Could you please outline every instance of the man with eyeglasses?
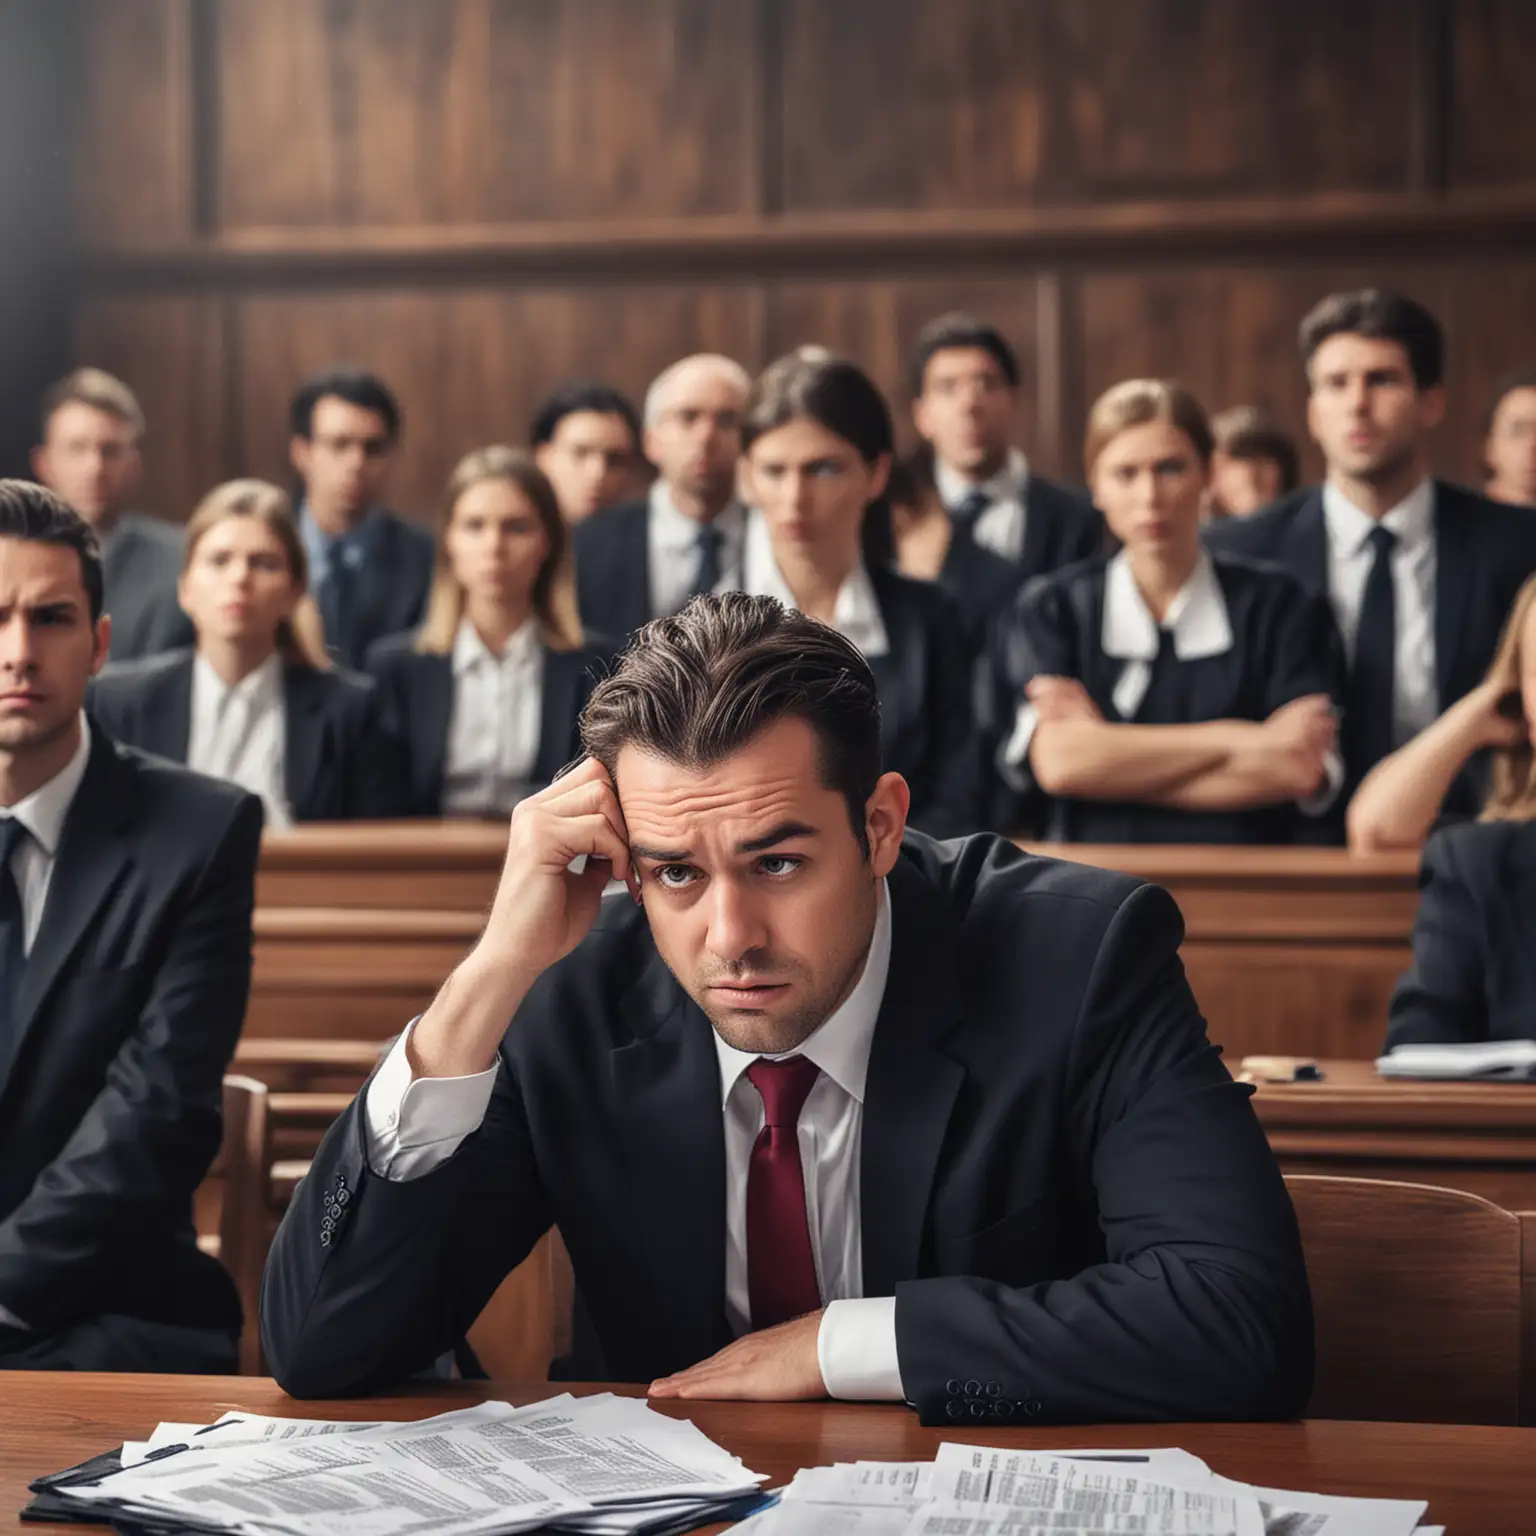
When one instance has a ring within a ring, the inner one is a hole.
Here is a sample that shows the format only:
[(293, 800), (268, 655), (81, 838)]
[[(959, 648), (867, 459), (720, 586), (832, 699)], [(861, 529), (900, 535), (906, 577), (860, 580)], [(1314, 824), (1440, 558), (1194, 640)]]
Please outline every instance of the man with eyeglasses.
[(372, 641), (415, 627), (423, 616), (434, 564), (434, 542), (429, 532), (385, 509), (382, 503), (400, 433), (400, 410), (389, 388), (375, 376), (352, 369), (332, 369), (310, 379), (296, 392), (291, 405), (291, 461), (304, 486), (300, 522), (310, 566), (310, 583), (320, 608), (328, 649), (338, 665), (359, 669)]

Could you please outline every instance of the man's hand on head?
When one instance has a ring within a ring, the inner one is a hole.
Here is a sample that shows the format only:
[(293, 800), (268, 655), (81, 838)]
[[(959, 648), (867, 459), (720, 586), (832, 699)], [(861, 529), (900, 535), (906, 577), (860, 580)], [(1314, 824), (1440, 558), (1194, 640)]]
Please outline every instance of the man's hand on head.
[(824, 1308), (769, 1329), (746, 1334), (711, 1357), (683, 1371), (651, 1383), (648, 1395), (658, 1398), (777, 1401), (818, 1399), (828, 1396), (819, 1365), (818, 1340)]

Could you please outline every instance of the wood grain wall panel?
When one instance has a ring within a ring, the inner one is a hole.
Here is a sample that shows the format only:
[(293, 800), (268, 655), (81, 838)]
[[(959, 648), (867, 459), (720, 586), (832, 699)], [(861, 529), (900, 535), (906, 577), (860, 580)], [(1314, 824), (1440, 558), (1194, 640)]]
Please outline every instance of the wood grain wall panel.
[(103, 367), (126, 380), (138, 396), (148, 422), (144, 445), (145, 479), (137, 502), (146, 510), (175, 521), (184, 521), (198, 500), (214, 484), (240, 471), (231, 457), (226, 386), (226, 352), (223, 302), (212, 296), (174, 295), (170, 296), (89, 299), (76, 308), (73, 342), (77, 361)]
[(1526, 0), (1456, 0), (1452, 6), (1453, 32), (1452, 122), (1450, 176), (1453, 186), (1536, 183), (1536, 140), (1530, 131), (1532, 62), (1536, 57), (1536, 8)]
[(1402, 0), (1300, 0), (1283, 7), (1259, 0), (973, 0), (841, 0), (784, 0), (784, 190), (788, 209), (998, 207), (1018, 203), (1404, 187), (1408, 184), (1412, 30)]
[(433, 0), (223, 0), (219, 10), (220, 200), (225, 226), (419, 225), (737, 212), (751, 207), (758, 152), (753, 134), (751, 79), (754, 7), (731, 0)]
[(392, 496), (401, 511), (429, 518), (451, 465), (466, 451), (493, 441), (525, 442), (528, 421), (538, 400), (566, 377), (597, 374), (640, 398), (651, 377), (683, 353), (699, 350), (720, 350), (754, 367), (754, 294), (748, 286), (712, 288), (406, 291), (353, 294), (253, 294), (238, 303), (235, 331), (237, 356), (234, 460), (253, 473), (287, 474), (287, 401), (308, 373), (344, 360), (378, 371), (400, 396), (406, 426)]
[(193, 200), (192, 0), (76, 0), (72, 18), (82, 84), (75, 97), (80, 116), (76, 148), (76, 219), (82, 241), (96, 247), (152, 245), (193, 234)]

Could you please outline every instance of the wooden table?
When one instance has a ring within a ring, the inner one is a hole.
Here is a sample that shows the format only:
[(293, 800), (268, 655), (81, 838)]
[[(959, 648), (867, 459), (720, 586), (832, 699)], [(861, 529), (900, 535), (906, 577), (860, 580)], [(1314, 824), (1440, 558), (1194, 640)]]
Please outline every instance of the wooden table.
[[(791, 1404), (673, 1404), (665, 1410), (693, 1419), (702, 1430), (779, 1485), (801, 1466), (859, 1459), (928, 1459), (944, 1438), (1015, 1447), (1184, 1447), (1225, 1475), (1261, 1485), (1349, 1495), (1429, 1499), (1428, 1521), (1448, 1525), (1450, 1536), (1511, 1536), (1532, 1530), (1536, 1477), (1536, 1430), (1314, 1421), (1271, 1425), (1175, 1425), (994, 1429), (974, 1433), (923, 1429), (911, 1411), (891, 1405)], [(525, 1403), (551, 1394), (549, 1384), (443, 1384), (389, 1397), (297, 1405), (268, 1381), (252, 1378), (16, 1374), (0, 1377), (0, 1532), (11, 1528), (31, 1477), (78, 1461), (129, 1438), (144, 1438), (158, 1420), (212, 1420), (228, 1409), (327, 1418), (414, 1418), (492, 1398)]]
[(1396, 1179), (1468, 1190), (1513, 1211), (1536, 1210), (1536, 1083), (1456, 1083), (1382, 1079), (1370, 1061), (1322, 1060), (1323, 1081), (1259, 1085), (1253, 1103), (1284, 1172)]

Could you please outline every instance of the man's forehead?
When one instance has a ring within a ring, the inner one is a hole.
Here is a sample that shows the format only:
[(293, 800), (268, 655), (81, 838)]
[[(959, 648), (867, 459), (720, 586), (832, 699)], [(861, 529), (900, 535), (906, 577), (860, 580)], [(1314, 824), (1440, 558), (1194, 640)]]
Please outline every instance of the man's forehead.
[(1406, 349), (1402, 343), (1387, 338), (1366, 336), (1353, 332), (1341, 332), (1323, 341), (1314, 355), (1314, 365), (1330, 369), (1393, 366), (1407, 368), (1409, 361)]
[(988, 350), (979, 346), (940, 348), (930, 359), (927, 369), (929, 376), (960, 377), (982, 373), (1003, 377), (1004, 371), (998, 361)]
[(714, 364), (701, 364), (683, 371), (669, 383), (663, 409), (670, 410), (709, 408), (738, 408), (744, 403), (745, 393), (739, 380)]

